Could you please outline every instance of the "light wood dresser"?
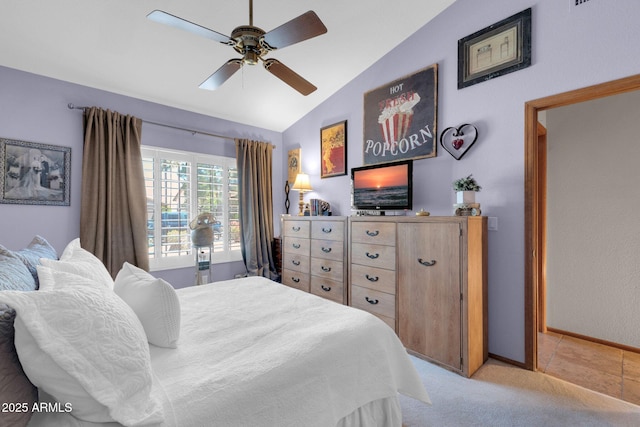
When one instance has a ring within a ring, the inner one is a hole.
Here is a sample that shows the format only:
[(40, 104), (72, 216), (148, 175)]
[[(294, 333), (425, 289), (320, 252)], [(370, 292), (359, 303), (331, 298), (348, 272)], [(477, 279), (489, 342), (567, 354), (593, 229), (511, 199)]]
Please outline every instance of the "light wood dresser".
[(470, 376), (487, 360), (487, 217), (453, 217), (365, 216), (349, 218), (349, 305), (374, 313), (394, 329), (409, 352), (442, 365), (465, 376)]
[(315, 216), (311, 217), (282, 217), (282, 244), (283, 262), (282, 283), (287, 285), (343, 304), (347, 304), (347, 241), (346, 237), (347, 229), (347, 217)]

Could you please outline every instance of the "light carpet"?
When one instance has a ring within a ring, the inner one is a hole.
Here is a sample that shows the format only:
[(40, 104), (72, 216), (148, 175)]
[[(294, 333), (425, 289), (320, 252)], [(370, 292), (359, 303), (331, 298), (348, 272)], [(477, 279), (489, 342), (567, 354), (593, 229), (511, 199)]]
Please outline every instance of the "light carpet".
[(565, 426), (640, 426), (640, 407), (578, 386), (539, 372), (533, 372), (491, 359), (486, 363), (469, 379), (415, 357), (410, 356), (421, 376), (432, 401), (432, 406), (401, 395), (400, 400), (403, 412), (403, 427), (494, 426), (541, 426), (546, 427)]

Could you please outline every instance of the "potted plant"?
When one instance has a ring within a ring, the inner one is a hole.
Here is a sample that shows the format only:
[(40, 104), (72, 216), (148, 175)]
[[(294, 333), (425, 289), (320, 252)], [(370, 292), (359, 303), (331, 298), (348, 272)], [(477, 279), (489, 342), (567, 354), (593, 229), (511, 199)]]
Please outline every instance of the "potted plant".
[(481, 187), (472, 176), (472, 173), (466, 177), (461, 178), (453, 182), (453, 188), (456, 192), (458, 204), (470, 204), (475, 203), (475, 192), (481, 191)]

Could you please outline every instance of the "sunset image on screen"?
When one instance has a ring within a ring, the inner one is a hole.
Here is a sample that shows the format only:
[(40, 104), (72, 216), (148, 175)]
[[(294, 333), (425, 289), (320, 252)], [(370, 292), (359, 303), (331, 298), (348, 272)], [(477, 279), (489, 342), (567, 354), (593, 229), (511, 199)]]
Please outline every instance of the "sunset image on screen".
[(378, 167), (366, 168), (353, 172), (353, 206), (358, 207), (370, 207), (376, 209), (401, 208), (409, 207), (411, 203), (410, 174), (410, 166), (406, 164), (400, 164)]
[(385, 168), (360, 171), (358, 175), (354, 177), (354, 187), (360, 189), (366, 189), (401, 186), (405, 186), (408, 184), (407, 179), (406, 165), (398, 165)]

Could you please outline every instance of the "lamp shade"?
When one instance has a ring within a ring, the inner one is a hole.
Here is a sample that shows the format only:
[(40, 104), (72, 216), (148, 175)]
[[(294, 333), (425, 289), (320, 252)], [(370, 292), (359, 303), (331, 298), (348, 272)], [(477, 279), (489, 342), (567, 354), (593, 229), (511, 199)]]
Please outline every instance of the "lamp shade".
[(298, 173), (296, 177), (295, 181), (293, 185), (292, 190), (296, 190), (302, 192), (312, 191), (313, 190), (310, 184), (309, 177), (307, 174), (303, 173)]

